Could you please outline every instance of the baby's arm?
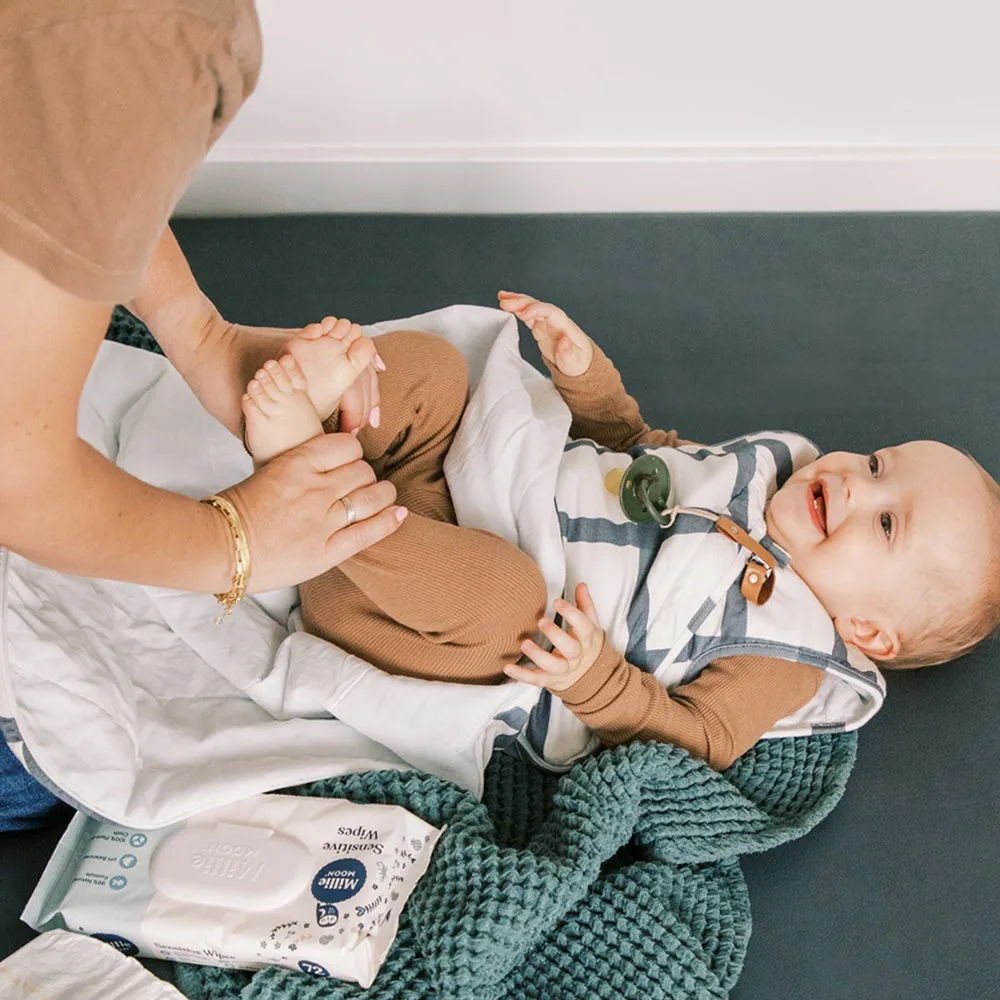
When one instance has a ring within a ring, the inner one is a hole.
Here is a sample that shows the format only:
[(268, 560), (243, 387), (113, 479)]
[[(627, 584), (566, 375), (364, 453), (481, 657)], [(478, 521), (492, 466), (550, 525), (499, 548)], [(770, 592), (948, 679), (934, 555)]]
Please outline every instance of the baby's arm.
[(604, 746), (614, 746), (633, 740), (655, 740), (678, 745), (722, 772), (751, 747), (778, 721), (802, 707), (816, 694), (824, 675), (821, 669), (790, 661), (754, 656), (734, 657), (711, 662), (693, 682), (667, 690), (653, 676), (628, 663), (605, 639), (604, 647), (590, 670), (571, 687), (558, 694), (566, 706), (599, 737)]
[(547, 362), (554, 383), (570, 410), (573, 417), (570, 433), (571, 438), (590, 438), (600, 445), (619, 452), (638, 444), (672, 447), (689, 442), (682, 441), (675, 430), (655, 430), (642, 420), (637, 401), (627, 393), (619, 373), (612, 362), (595, 343), (592, 360), (586, 372), (577, 376), (567, 376)]
[(558, 307), (519, 293), (500, 292), (498, 296), (501, 308), (516, 315), (531, 330), (555, 384), (573, 415), (570, 436), (574, 438), (590, 438), (605, 447), (621, 451), (639, 443), (670, 447), (691, 442), (681, 441), (675, 431), (653, 430), (642, 420), (637, 403), (626, 391), (619, 374), (612, 363), (594, 342)]
[(552, 644), (551, 652), (526, 639), (520, 649), (534, 665), (508, 664), (503, 670), (513, 679), (547, 689), (558, 696), (574, 714), (609, 747), (633, 740), (655, 740), (679, 745), (717, 770), (724, 770), (756, 743), (777, 721), (804, 706), (816, 693), (823, 679), (823, 670), (795, 662), (758, 656), (742, 656), (720, 659), (708, 665), (694, 681), (667, 691), (653, 676), (628, 663), (608, 642), (586, 584), (580, 582), (575, 589), (576, 605), (560, 598), (554, 605), (564, 622), (561, 627), (548, 617), (539, 620), (539, 628)]

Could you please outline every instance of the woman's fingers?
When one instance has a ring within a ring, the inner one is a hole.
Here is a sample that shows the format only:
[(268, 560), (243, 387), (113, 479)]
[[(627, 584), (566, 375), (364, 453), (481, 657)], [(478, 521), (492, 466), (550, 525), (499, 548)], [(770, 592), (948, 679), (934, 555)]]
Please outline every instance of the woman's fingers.
[(359, 487), (345, 494), (330, 505), (329, 525), (331, 530), (331, 536), (342, 529), (376, 515), (394, 503), (396, 492), (392, 484), (384, 481), (370, 483)]
[(334, 566), (360, 552), (391, 534), (397, 529), (408, 514), (407, 507), (391, 506), (380, 510), (377, 514), (361, 519), (349, 526), (345, 526), (334, 532), (328, 542), (327, 553), (334, 558)]
[(346, 391), (340, 402), (340, 429), (348, 433), (354, 433), (368, 424), (374, 427), (380, 426), (380, 398), (377, 373), (374, 367), (369, 366)]
[[(251, 588), (255, 593), (295, 584), (316, 577), (400, 527), (400, 511), (394, 506), (395, 490), (391, 483), (375, 483), (373, 470), (362, 459), (361, 445), (350, 434), (321, 435), (275, 458), (249, 478), (225, 491), (238, 508), (249, 537), (252, 555)], [(354, 509), (354, 523), (347, 527), (347, 505), (335, 502), (346, 495)]]
[(336, 472), (346, 465), (363, 459), (363, 449), (354, 437), (346, 434), (332, 434), (317, 436), (295, 449), (296, 454), (307, 460), (314, 471), (319, 473)]
[[(359, 460), (336, 470), (326, 473), (325, 477), (328, 484), (330, 502), (328, 507), (333, 513), (344, 496), (352, 496), (357, 492), (376, 483), (375, 473), (367, 462)], [(386, 502), (391, 503), (394, 498), (394, 493)], [(358, 514), (359, 518), (363, 516), (359, 509)]]
[[(343, 495), (350, 501), (355, 513), (354, 521), (359, 522), (378, 513), (394, 503), (396, 496), (396, 490), (393, 484), (385, 480), (373, 482)], [(331, 505), (331, 509), (336, 515), (338, 521), (345, 507), (343, 499), (335, 504)]]

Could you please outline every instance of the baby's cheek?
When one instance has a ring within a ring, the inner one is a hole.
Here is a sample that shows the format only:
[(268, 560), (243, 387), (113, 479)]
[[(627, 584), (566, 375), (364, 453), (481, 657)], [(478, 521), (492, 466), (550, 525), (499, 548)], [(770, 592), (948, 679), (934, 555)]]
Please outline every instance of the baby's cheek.
[(872, 595), (880, 592), (884, 568), (858, 540), (849, 536), (839, 537), (835, 535), (817, 547), (813, 553), (809, 572), (811, 578), (804, 578), (831, 616), (865, 614), (872, 601)]
[(829, 539), (800, 553), (797, 561), (793, 563), (793, 568), (814, 593), (831, 616), (839, 614), (844, 605), (845, 592), (849, 593), (857, 579), (857, 575), (842, 551), (838, 552), (833, 539)]

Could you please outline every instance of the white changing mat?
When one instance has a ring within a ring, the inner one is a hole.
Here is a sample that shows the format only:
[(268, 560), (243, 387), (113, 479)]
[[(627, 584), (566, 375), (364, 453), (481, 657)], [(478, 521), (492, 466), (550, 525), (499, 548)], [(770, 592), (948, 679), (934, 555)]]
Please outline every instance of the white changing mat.
[[(154, 828), (252, 794), (356, 770), (414, 766), (433, 771), (479, 793), (495, 735), (513, 731), (503, 717), (520, 717), (534, 700), (534, 690), (521, 683), (479, 688), (390, 677), (336, 647), (294, 629), (295, 589), (243, 601), (220, 626), (214, 597), (61, 575), (0, 548), (0, 727), (25, 766), (87, 812), (135, 827)], [(449, 461), (448, 476), (460, 522), (488, 528), (516, 542), (539, 562), (553, 598), (562, 591), (563, 564), (552, 500), (557, 463), (569, 426), (569, 414), (553, 387), (518, 356), (516, 321), (505, 313), (475, 306), (455, 306), (418, 317), (378, 324), (370, 332), (410, 327), (436, 332), (455, 342), (468, 358), (473, 387), (490, 367), (499, 374), (473, 395)], [(84, 392), (79, 422), (81, 436), (127, 471), (147, 482), (198, 498), (248, 476), (252, 464), (238, 441), (205, 412), (175, 370), (161, 357), (107, 342), (102, 347)], [(517, 463), (481, 463), (483, 415), (500, 406), (520, 414), (504, 446)], [(526, 519), (497, 514), (521, 509), (540, 512)], [(506, 502), (481, 504), (503, 491)]]

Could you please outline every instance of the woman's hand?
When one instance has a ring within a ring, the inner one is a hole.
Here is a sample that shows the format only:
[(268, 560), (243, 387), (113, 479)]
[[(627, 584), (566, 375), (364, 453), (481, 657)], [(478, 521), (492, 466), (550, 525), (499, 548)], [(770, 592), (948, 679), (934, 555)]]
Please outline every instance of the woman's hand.
[[(238, 509), (247, 531), (251, 557), (250, 592), (259, 593), (310, 580), (397, 530), (406, 515), (406, 508), (395, 506), (396, 488), (389, 482), (376, 480), (373, 470), (363, 459), (361, 446), (354, 436), (342, 433), (319, 436), (292, 450), (277, 456), (247, 479), (223, 492)], [(221, 514), (219, 527), (227, 551), (232, 551), (232, 542)], [(346, 496), (350, 501), (350, 507), (341, 501)]]
[(525, 294), (499, 291), (498, 298), (500, 308), (513, 314), (524, 323), (532, 333), (545, 360), (564, 375), (572, 377), (584, 374), (590, 366), (593, 356), (593, 342), (561, 309), (550, 303), (544, 303)]
[(524, 640), (521, 650), (535, 665), (537, 669), (519, 665), (506, 665), (504, 670), (508, 677), (557, 693), (564, 691), (583, 678), (597, 660), (604, 643), (604, 633), (600, 626), (596, 608), (585, 583), (580, 583), (575, 590), (576, 606), (560, 598), (553, 605), (570, 629), (561, 628), (548, 618), (539, 620), (539, 629), (553, 644), (553, 652), (544, 650), (532, 640)]

